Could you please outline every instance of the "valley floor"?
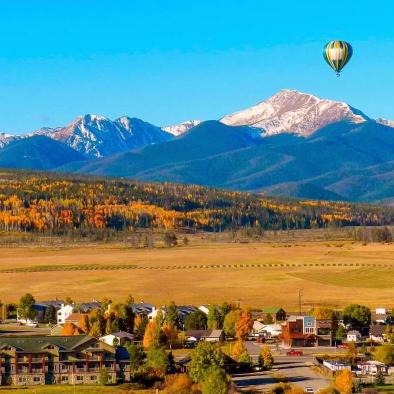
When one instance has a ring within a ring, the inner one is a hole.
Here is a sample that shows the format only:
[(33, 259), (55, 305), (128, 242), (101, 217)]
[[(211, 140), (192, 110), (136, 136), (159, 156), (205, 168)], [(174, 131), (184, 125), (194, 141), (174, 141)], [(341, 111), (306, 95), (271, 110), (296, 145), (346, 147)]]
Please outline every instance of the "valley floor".
[(232, 243), (228, 242), (206, 243), (192, 242), (188, 245), (171, 248), (133, 249), (115, 245), (98, 245), (60, 248), (26, 247), (0, 248), (0, 300), (16, 302), (25, 292), (31, 292), (38, 300), (71, 297), (77, 301), (100, 299), (106, 296), (115, 301), (122, 300), (131, 292), (137, 301), (143, 300), (158, 305), (174, 300), (179, 304), (202, 304), (225, 301), (238, 303), (242, 306), (258, 307), (276, 305), (292, 310), (298, 310), (298, 291), (303, 288), (303, 305), (306, 310), (315, 305), (342, 307), (350, 303), (359, 303), (374, 307), (380, 306), (393, 307), (394, 297), (394, 244), (364, 244), (345, 241), (320, 241), (316, 242), (270, 243)]

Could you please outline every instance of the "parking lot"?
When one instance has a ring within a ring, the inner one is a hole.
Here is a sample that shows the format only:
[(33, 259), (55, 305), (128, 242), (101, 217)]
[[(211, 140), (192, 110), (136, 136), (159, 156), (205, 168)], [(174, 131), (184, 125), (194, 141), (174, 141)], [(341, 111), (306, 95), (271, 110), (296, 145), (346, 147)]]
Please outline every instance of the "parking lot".
[[(314, 372), (310, 367), (313, 363), (313, 358), (312, 354), (306, 354), (302, 356), (287, 356), (283, 350), (279, 356), (277, 352), (274, 356), (275, 362), (272, 370), (266, 371), (233, 375), (233, 379), (238, 388), (255, 388), (263, 391), (268, 390), (277, 384), (277, 381), (274, 377), (275, 373), (286, 376), (288, 382), (296, 385), (304, 389), (310, 386), (316, 392), (320, 389), (330, 385), (330, 380)], [(252, 342), (247, 342), (247, 347), (250, 354), (253, 359), (257, 359), (260, 349), (260, 345)]]

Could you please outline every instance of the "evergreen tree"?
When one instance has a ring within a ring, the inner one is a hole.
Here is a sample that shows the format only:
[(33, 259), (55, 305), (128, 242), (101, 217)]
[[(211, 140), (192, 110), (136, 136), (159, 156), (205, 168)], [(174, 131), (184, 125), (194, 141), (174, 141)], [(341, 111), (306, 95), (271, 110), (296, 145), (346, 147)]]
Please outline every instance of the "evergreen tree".
[(44, 322), (47, 323), (52, 324), (56, 324), (57, 322), (57, 312), (56, 308), (52, 305), (49, 305), (46, 309), (44, 315)]

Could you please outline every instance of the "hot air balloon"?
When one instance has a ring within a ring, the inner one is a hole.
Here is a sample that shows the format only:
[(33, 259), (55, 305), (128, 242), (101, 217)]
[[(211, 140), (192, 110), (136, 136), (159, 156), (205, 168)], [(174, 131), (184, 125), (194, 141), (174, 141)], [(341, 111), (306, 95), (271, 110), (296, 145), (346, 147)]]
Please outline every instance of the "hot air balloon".
[(352, 56), (353, 50), (351, 45), (345, 41), (330, 41), (324, 46), (323, 56), (325, 60), (332, 69), (336, 72), (337, 76), (340, 76), (340, 72), (343, 68), (348, 62)]

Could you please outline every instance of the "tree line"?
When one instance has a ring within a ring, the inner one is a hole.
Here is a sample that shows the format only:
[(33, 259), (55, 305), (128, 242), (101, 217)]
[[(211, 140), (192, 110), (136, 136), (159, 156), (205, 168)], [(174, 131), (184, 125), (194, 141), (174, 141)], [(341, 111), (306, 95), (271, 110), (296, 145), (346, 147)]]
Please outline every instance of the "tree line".
[(385, 226), (394, 222), (394, 209), (364, 204), (353, 204), (344, 202), (306, 201), (287, 198), (269, 198), (247, 193), (214, 189), (193, 185), (182, 185), (167, 183), (145, 183), (126, 180), (89, 177), (83, 177), (21, 171), (3, 171), (0, 186), (0, 230), (9, 231), (31, 232), (50, 235), (60, 235), (71, 234), (77, 237), (87, 236), (92, 233), (125, 232), (134, 232), (139, 229), (174, 231), (209, 231), (213, 232), (232, 231), (242, 228), (254, 229), (257, 234), (265, 230), (282, 230), (320, 228), (332, 226)]

